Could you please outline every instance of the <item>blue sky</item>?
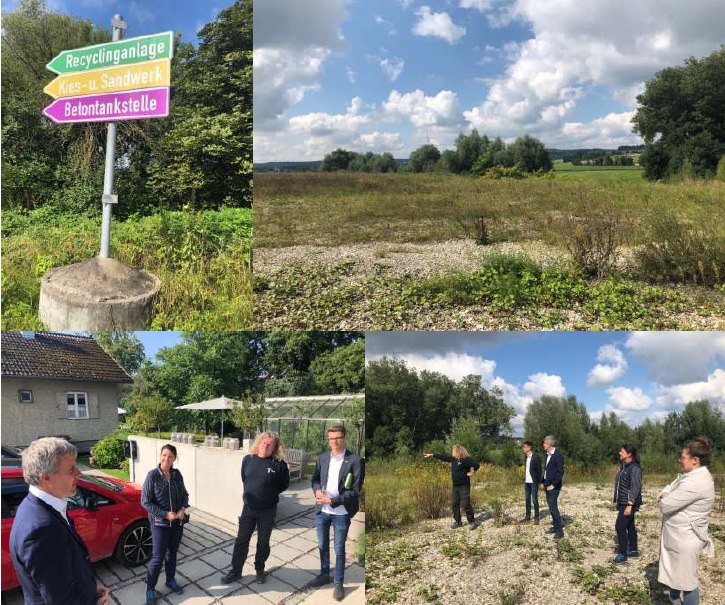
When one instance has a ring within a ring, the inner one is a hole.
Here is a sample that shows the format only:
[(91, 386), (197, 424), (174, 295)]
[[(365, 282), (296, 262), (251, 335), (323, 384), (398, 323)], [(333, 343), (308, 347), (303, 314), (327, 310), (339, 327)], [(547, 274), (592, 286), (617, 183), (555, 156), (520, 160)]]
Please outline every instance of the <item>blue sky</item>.
[(613, 411), (632, 426), (640, 424), (645, 418), (664, 419), (670, 411), (681, 411), (689, 401), (705, 399), (725, 410), (725, 332), (436, 332), (367, 332), (366, 337), (366, 361), (376, 360), (385, 355), (404, 359), (410, 367), (440, 372), (458, 381), (467, 374), (481, 375), (487, 388), (497, 386), (502, 389), (505, 402), (514, 407), (517, 416), (513, 423), (515, 435), (520, 433), (527, 405), (541, 395), (574, 396), (586, 405), (591, 417), (598, 421), (602, 413)]
[[(110, 31), (110, 23), (114, 14), (121, 14), (128, 23), (128, 28), (124, 37), (136, 37), (166, 31), (182, 32), (182, 41), (197, 44), (197, 33), (200, 28), (214, 20), (219, 11), (232, 5), (232, 0), (226, 0), (219, 2), (200, 2), (196, 0), (155, 0), (151, 2), (143, 2), (139, 0), (46, 0), (46, 6), (50, 11), (77, 16), (89, 20), (94, 24)], [(2, 12), (13, 12), (18, 4), (18, 0), (7, 0), (2, 3)]]
[(140, 340), (144, 347), (144, 351), (147, 358), (154, 362), (157, 353), (161, 348), (170, 347), (182, 343), (181, 333), (172, 331), (138, 331), (133, 334)]
[(478, 131), (510, 140), (525, 133), (538, 137), (551, 147), (568, 148), (635, 144), (641, 141), (631, 132), (631, 118), (644, 82), (665, 66), (680, 65), (690, 56), (703, 57), (718, 49), (722, 41), (721, 23), (725, 22), (725, 3), (720, 0), (698, 0), (696, 6), (676, 0), (383, 0), (266, 0), (255, 5), (254, 106), (255, 161), (320, 159), (338, 146), (357, 151), (390, 152), (399, 158), (427, 141), (448, 149), (459, 132)]

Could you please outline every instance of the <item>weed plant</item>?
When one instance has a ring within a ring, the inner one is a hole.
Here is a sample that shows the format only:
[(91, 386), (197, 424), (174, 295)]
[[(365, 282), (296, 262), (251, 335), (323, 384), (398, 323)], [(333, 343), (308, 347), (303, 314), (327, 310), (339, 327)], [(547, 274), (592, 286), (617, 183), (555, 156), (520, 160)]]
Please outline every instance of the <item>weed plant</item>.
[[(252, 324), (251, 227), (251, 209), (225, 209), (218, 211), (190, 212), (165, 212), (141, 218), (132, 218), (112, 225), (111, 256), (127, 264), (143, 268), (156, 274), (162, 283), (151, 330), (181, 330), (198, 329), (219, 330), (248, 329)], [(2, 329), (43, 329), (37, 315), (41, 277), (54, 267), (85, 261), (97, 255), (99, 228), (97, 219), (82, 216), (54, 215), (43, 208), (28, 214), (3, 212), (3, 306)]]

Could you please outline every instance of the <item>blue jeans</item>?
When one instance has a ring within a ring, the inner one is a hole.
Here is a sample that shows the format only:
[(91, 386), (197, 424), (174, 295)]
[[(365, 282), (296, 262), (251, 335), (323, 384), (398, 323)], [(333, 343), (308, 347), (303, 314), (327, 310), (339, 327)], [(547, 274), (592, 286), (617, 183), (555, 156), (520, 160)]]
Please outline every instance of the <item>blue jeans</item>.
[(315, 516), (322, 575), (330, 575), (330, 563), (329, 542), (330, 526), (334, 528), (335, 569), (334, 574), (334, 583), (338, 583), (342, 584), (344, 580), (345, 560), (345, 544), (350, 523), (350, 519), (349, 515), (332, 515), (319, 511)]
[(534, 518), (539, 519), (538, 484), (532, 483), (524, 483), (525, 491), (525, 499), (526, 511), (525, 516), (527, 519), (531, 518), (531, 502), (533, 499), (534, 511)]
[(154, 589), (161, 571), (162, 564), (165, 568), (166, 578), (166, 582), (169, 582), (175, 578), (177, 555), (178, 550), (183, 534), (183, 526), (180, 522), (175, 522), (170, 526), (157, 526), (151, 523), (152, 541), (153, 550), (152, 556), (147, 565), (147, 589), (152, 590)]
[(560, 491), (560, 488), (553, 488), (553, 489), (545, 491), (548, 508), (552, 518), (554, 533), (555, 535), (559, 536), (563, 535), (563, 529), (561, 516), (558, 507), (558, 499)]

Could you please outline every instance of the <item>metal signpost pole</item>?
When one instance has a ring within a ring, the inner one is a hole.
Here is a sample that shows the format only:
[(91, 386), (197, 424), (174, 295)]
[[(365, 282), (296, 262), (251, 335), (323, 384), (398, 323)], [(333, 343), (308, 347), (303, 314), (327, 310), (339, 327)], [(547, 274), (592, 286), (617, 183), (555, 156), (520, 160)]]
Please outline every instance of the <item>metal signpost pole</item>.
[[(115, 161), (115, 149), (117, 129), (117, 122), (108, 123), (104, 180), (102, 202), (103, 203), (100, 258), (109, 258), (110, 254), (110, 237), (111, 217), (113, 204), (117, 202), (117, 196), (112, 194), (113, 188)], [(123, 38), (124, 33), (127, 28), (127, 24), (119, 13), (113, 17), (112, 23), (113, 29), (112, 39), (114, 42)]]

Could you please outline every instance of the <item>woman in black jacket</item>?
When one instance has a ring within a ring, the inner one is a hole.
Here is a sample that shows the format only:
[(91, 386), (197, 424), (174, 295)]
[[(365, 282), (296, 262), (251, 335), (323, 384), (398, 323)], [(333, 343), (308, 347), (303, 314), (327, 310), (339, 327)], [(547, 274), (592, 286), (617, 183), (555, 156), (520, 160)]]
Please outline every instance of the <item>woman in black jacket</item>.
[(161, 570), (162, 563), (165, 563), (166, 587), (178, 594), (182, 594), (183, 590), (175, 579), (177, 553), (183, 534), (183, 523), (186, 511), (189, 506), (188, 495), (181, 473), (172, 466), (178, 456), (175, 446), (167, 444), (162, 447), (159, 466), (149, 472), (142, 487), (142, 505), (147, 510), (152, 533), (153, 553), (147, 567), (146, 605), (156, 605), (155, 587)]
[(462, 504), (471, 530), (475, 529), (474, 514), (470, 498), (470, 478), (479, 467), (479, 463), (472, 459), (465, 447), (456, 443), (452, 448), (452, 456), (441, 454), (424, 453), (425, 458), (433, 457), (437, 459), (451, 463), (451, 470), (453, 487), (452, 492), (452, 510), (454, 521), (452, 528), (462, 528), (460, 508)]
[(618, 553), (613, 563), (625, 563), (629, 557), (638, 557), (637, 534), (634, 515), (642, 504), (641, 492), (642, 488), (642, 471), (639, 461), (638, 452), (636, 446), (632, 444), (623, 444), (619, 452), (621, 467), (616, 477), (613, 501), (618, 513), (615, 525), (618, 541)]

